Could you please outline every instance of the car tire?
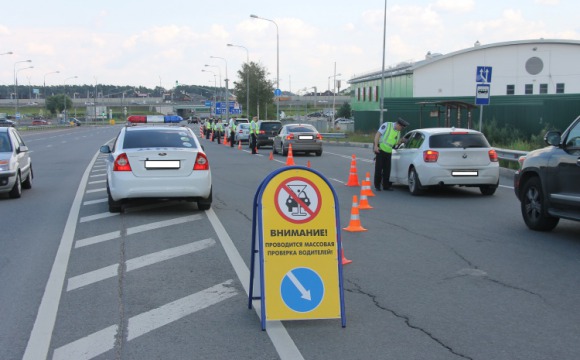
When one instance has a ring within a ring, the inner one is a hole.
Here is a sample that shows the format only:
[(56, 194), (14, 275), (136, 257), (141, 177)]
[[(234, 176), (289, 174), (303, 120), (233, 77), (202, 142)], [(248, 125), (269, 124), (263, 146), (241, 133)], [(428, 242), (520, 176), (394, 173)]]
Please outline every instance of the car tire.
[(107, 186), (108, 204), (108, 208), (110, 213), (118, 213), (122, 212), (122, 201), (116, 201), (111, 197), (108, 185)]
[(493, 195), (496, 191), (498, 187), (498, 185), (481, 185), (483, 186), (479, 186), (480, 192), (485, 196), (489, 196)]
[(318, 150), (320, 151), (316, 151), (315, 154), (317, 156), (321, 156), (322, 154), (322, 150)]
[(16, 181), (12, 189), (9, 193), (9, 197), (12, 198), (20, 198), (22, 193), (22, 189), (21, 178), (20, 172), (18, 172), (16, 176)]
[(212, 197), (213, 190), (211, 190), (209, 195), (208, 198), (201, 200), (197, 202), (198, 209), (201, 211), (205, 211), (210, 209), (211, 208), (212, 200), (213, 195)]
[(31, 165), (29, 173), (26, 179), (22, 184), (22, 188), (26, 189), (30, 189), (32, 188), (33, 176), (33, 172), (32, 167)]
[(276, 149), (276, 144), (274, 143), (272, 147), (273, 151), (272, 149), (273, 154), (278, 154), (277, 147)]
[(283, 156), (287, 156), (289, 151), (289, 149), (288, 148), (284, 148), (284, 146), (282, 143), (282, 152)]
[(529, 229), (540, 231), (549, 231), (555, 228), (559, 222), (559, 218), (550, 216), (547, 212), (546, 205), (540, 180), (536, 177), (532, 177), (523, 184), (520, 198), (521, 212), (524, 220)]
[(415, 168), (411, 168), (409, 171), (408, 176), (408, 185), (410, 193), (415, 196), (418, 195), (422, 194), (423, 190), (422, 186)]

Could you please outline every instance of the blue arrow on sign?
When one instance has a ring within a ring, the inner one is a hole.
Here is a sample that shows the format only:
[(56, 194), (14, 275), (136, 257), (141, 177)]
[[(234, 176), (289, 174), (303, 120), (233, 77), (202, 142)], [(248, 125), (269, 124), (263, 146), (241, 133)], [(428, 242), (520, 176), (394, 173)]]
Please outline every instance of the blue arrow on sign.
[(319, 306), (324, 296), (324, 283), (318, 274), (310, 268), (296, 268), (288, 271), (282, 281), (281, 288), (282, 298), (285, 304), (291, 309), (297, 312), (308, 312), (313, 310)]
[(476, 72), (476, 82), (481, 83), (491, 83), (492, 75), (492, 67), (480, 66), (478, 66)]

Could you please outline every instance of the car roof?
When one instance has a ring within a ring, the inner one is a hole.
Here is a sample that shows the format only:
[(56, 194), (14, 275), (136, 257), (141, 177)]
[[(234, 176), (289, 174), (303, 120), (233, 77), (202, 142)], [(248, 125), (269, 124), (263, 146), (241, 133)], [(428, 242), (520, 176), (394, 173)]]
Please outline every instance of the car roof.
[(187, 129), (191, 129), (186, 126), (182, 125), (178, 126), (164, 125), (147, 125), (139, 124), (141, 125), (126, 126), (126, 129), (132, 131), (143, 131), (166, 130), (177, 131)]
[(428, 134), (432, 135), (437, 134), (445, 134), (453, 132), (466, 132), (472, 134), (480, 134), (480, 132), (472, 129), (458, 128), (453, 127), (449, 128), (443, 128), (440, 127), (436, 128), (426, 128), (416, 129), (412, 131), (419, 131)]

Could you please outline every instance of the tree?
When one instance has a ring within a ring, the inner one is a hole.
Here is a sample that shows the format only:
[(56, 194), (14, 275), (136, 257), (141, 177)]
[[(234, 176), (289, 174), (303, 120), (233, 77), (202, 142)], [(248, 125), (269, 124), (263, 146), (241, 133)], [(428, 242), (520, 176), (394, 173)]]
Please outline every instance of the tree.
[[(238, 103), (245, 107), (248, 98), (247, 89), (247, 75), (249, 74), (249, 85), (250, 90), (249, 97), (249, 105), (250, 109), (245, 109), (245, 111), (249, 117), (260, 113), (262, 116), (268, 112), (267, 107), (273, 104), (274, 100), (274, 83), (266, 79), (269, 74), (269, 72), (263, 67), (255, 62), (243, 63), (241, 70), (238, 70), (238, 79), (235, 83), (234, 91), (237, 98)], [(260, 108), (258, 112), (258, 103)], [(275, 114), (275, 111), (271, 112), (269, 112)]]
[(348, 102), (344, 102), (342, 106), (338, 109), (337, 113), (337, 117), (341, 118), (345, 118), (350, 119), (352, 115), (351, 111), (351, 107), (349, 103)]
[(46, 99), (46, 109), (53, 115), (60, 113), (64, 110), (65, 106), (65, 99), (66, 101), (66, 108), (70, 110), (73, 106), (73, 103), (71, 99), (63, 94), (51, 96)]

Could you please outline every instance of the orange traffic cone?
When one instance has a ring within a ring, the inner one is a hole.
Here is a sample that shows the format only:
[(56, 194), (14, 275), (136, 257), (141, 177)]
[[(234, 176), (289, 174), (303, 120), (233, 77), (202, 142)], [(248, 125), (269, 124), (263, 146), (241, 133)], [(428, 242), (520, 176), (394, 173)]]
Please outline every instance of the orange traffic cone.
[(212, 130), (210, 137), (210, 141), (214, 142), (212, 141), (214, 141), (213, 138), (214, 134)]
[(242, 150), (242, 147), (241, 140), (239, 140), (238, 145), (238, 150)]
[(369, 204), (367, 196), (364, 194), (362, 189), (361, 187), (360, 201), (359, 206), (359, 210), (363, 210), (372, 209), (374, 208)]
[(273, 153), (274, 152), (270, 152), (269, 160), (274, 160)]
[(229, 146), (228, 137), (224, 135), (223, 140), (223, 145), (225, 146)]
[(368, 172), (366, 172), (366, 178), (364, 183), (363, 181), (363, 186), (365, 186), (365, 181), (367, 186), (365, 190), (366, 190), (365, 195), (367, 195), (367, 197), (372, 197), (376, 195), (372, 192), (371, 186), (370, 175), (370, 173)]
[(295, 165), (294, 158), (293, 160), (292, 144), (289, 144), (288, 154), (287, 156), (287, 160), (285, 165), (287, 166), (291, 166)]
[(367, 231), (367, 229), (366, 229), (361, 226), (359, 210), (358, 204), (358, 200), (356, 195), (354, 195), (353, 198), (350, 221), (349, 226), (342, 229), (351, 232), (360, 232)]
[(365, 196), (369, 197), (375, 196), (374, 192), (373, 194), (372, 192), (370, 182), (366, 180), (364, 180), (362, 181), (361, 190), (361, 197), (364, 193)]
[(307, 162), (307, 168), (311, 168), (311, 164), (309, 159)]
[(341, 249), (341, 259), (342, 265), (346, 265), (352, 263), (352, 260), (347, 259), (344, 254), (344, 245)]
[(348, 182), (347, 182), (346, 186), (360, 186), (357, 173), (356, 162), (356, 158), (354, 154), (353, 153), (352, 157)]

